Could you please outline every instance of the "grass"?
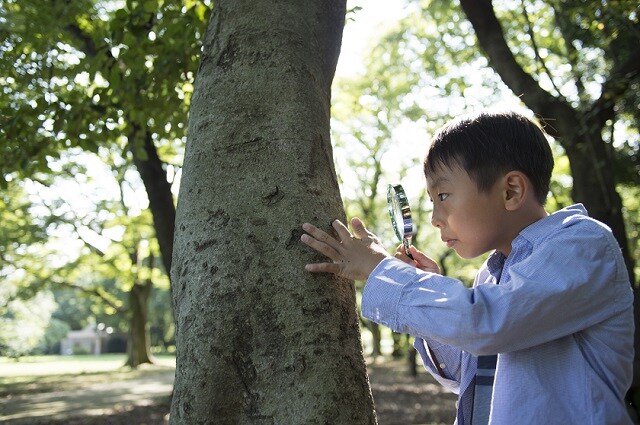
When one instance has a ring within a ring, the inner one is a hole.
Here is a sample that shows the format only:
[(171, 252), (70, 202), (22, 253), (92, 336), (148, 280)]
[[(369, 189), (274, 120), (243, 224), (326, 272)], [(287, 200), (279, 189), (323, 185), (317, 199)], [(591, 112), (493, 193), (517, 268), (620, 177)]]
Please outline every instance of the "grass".
[[(58, 355), (36, 356), (28, 356), (22, 357), (17, 360), (6, 357), (0, 357), (0, 377), (15, 376), (29, 376), (59, 374), (76, 374), (90, 372), (113, 371), (123, 367), (126, 357), (124, 354), (105, 354), (101, 355), (76, 355), (66, 356)], [(154, 356), (159, 365), (168, 366), (175, 366), (175, 356)]]
[(7, 394), (23, 394), (35, 392), (41, 392), (56, 389), (62, 390), (73, 386), (78, 377), (82, 377), (83, 383), (96, 383), (130, 379), (158, 371), (165, 371), (169, 368), (175, 368), (175, 356), (156, 356), (157, 365), (143, 365), (136, 369), (132, 369), (124, 366), (126, 358), (125, 354), (104, 354), (99, 356), (93, 355), (83, 355), (63, 356), (55, 355), (22, 357), (18, 360), (0, 356), (0, 397)]

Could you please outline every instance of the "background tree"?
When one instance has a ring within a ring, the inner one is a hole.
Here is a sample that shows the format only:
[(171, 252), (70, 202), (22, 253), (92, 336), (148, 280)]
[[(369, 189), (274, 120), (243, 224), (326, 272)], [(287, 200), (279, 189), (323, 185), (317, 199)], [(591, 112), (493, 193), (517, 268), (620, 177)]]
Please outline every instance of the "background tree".
[[(389, 151), (397, 146), (393, 139), (393, 129), (401, 124), (405, 119), (396, 102), (397, 85), (404, 87), (407, 83), (405, 75), (394, 73), (393, 69), (389, 69), (382, 73), (369, 69), (374, 62), (370, 60), (367, 74), (336, 82), (336, 94), (332, 101), (335, 106), (332, 111), (333, 121), (332, 131), (335, 135), (335, 156), (339, 172), (338, 179), (344, 194), (348, 217), (361, 217), (373, 233), (396, 243), (389, 222), (386, 204), (386, 189), (388, 184), (399, 184), (403, 176), (402, 167), (408, 158), (398, 155), (398, 161), (394, 164), (389, 160), (383, 163), (383, 158), (388, 158)], [(362, 323), (371, 334), (371, 355), (375, 357), (382, 355), (381, 342), (381, 325), (361, 317)], [(356, 282), (359, 291), (363, 282)]]
[(18, 357), (34, 350), (46, 333), (47, 326), (55, 305), (50, 293), (37, 294), (31, 288), (30, 270), (33, 264), (40, 259), (40, 255), (46, 252), (43, 246), (46, 236), (30, 212), (31, 203), (25, 191), (14, 181), (7, 183), (7, 190), (0, 192), (0, 220), (2, 227), (0, 234), (0, 303), (0, 355)]
[(180, 163), (188, 105), (201, 37), (208, 14), (209, 1), (155, 0), (116, 2), (93, 0), (81, 0), (63, 3), (40, 0), (1, 0), (0, 5), (0, 32), (2, 36), (0, 66), (3, 95), (0, 99), (2, 149), (0, 183), (12, 173), (19, 178), (28, 177), (37, 172), (48, 172), (48, 162), (74, 146), (95, 153), (101, 148), (118, 150), (122, 158), (137, 169), (145, 186), (165, 269), (170, 271), (175, 211), (170, 179)]
[[(460, 0), (461, 5), (474, 29), (481, 47), (488, 57), (491, 65), (515, 94), (543, 120), (547, 132), (561, 143), (568, 156), (573, 180), (572, 197), (574, 201), (583, 203), (592, 216), (609, 225), (620, 245), (634, 290), (636, 305), (640, 305), (640, 291), (635, 284), (635, 259), (630, 252), (623, 213), (623, 204), (617, 189), (618, 180), (615, 169), (615, 131), (611, 132), (616, 122), (625, 123), (637, 116), (640, 99), (637, 88), (640, 84), (640, 29), (637, 4), (622, 2), (591, 2), (587, 8), (584, 2), (534, 2), (533, 6), (523, 2), (519, 8), (502, 12), (508, 17), (500, 22), (490, 0), (474, 1)], [(640, 381), (640, 331), (636, 327), (636, 357), (632, 393), (639, 393)], [(526, 34), (520, 43), (507, 44), (507, 36), (518, 27), (525, 29)], [(589, 75), (584, 72), (588, 65), (600, 71)], [(548, 37), (535, 30), (544, 27), (549, 28)], [(640, 314), (636, 307), (636, 324), (640, 324)], [(639, 407), (640, 393), (633, 397)], [(559, 72), (563, 65), (570, 72)], [(596, 84), (599, 90), (589, 89)]]
[[(622, 100), (627, 92), (640, 83), (640, 28), (638, 24), (637, 7), (631, 4), (592, 2), (592, 7), (585, 7), (584, 2), (539, 2), (504, 11), (503, 25), (498, 19), (490, 0), (476, 1), (461, 0), (461, 6), (473, 26), (481, 47), (488, 57), (491, 65), (515, 94), (541, 118), (548, 133), (559, 141), (569, 157), (573, 180), (572, 196), (574, 201), (584, 203), (592, 216), (608, 224), (619, 242), (632, 280), (634, 281), (634, 259), (630, 254), (625, 229), (621, 199), (616, 189), (617, 182), (613, 160), (614, 140), (605, 140), (605, 134), (617, 119), (628, 119), (629, 114), (637, 113), (638, 98), (630, 105)], [(524, 32), (521, 42), (508, 44), (507, 37), (517, 29)], [(601, 71), (587, 76), (583, 70), (590, 65)], [(592, 56), (599, 51), (604, 53), (599, 65)], [(587, 88), (597, 83), (600, 89), (594, 93)], [(571, 71), (563, 73), (559, 70), (563, 65)], [(539, 28), (548, 28), (544, 34), (539, 34)]]
[[(136, 367), (143, 363), (151, 363), (148, 317), (148, 302), (154, 282), (161, 281), (167, 277), (154, 263), (159, 250), (158, 245), (150, 242), (153, 232), (149, 211), (139, 208), (126, 199), (127, 187), (135, 182), (127, 181), (126, 172), (127, 167), (121, 167), (122, 174), (115, 176), (114, 186), (119, 187), (118, 196), (112, 199), (103, 198), (94, 202), (99, 206), (96, 210), (80, 211), (73, 206), (73, 202), (60, 194), (50, 199), (46, 198), (47, 186), (42, 187), (42, 205), (49, 210), (47, 216), (56, 218), (47, 231), (52, 232), (66, 228), (72, 229), (75, 239), (82, 244), (73, 260), (61, 267), (53, 267), (48, 261), (41, 267), (40, 276), (34, 287), (74, 288), (82, 294), (96, 298), (112, 309), (111, 314), (118, 314), (125, 318), (129, 335), (127, 347), (128, 354), (126, 365)], [(90, 188), (88, 173), (71, 163), (75, 171), (75, 178), (85, 180), (84, 189)], [(61, 184), (52, 182), (51, 187)], [(118, 168), (111, 164), (113, 170)]]
[[(387, 42), (382, 36), (383, 41), (373, 40), (376, 45), (364, 60), (364, 71), (347, 78), (338, 79), (334, 85), (332, 117), (332, 131), (335, 136), (335, 156), (339, 179), (348, 217), (361, 217), (369, 229), (384, 240), (392, 253), (399, 242), (390, 225), (386, 196), (388, 185), (402, 183), (408, 191), (417, 230), (413, 245), (420, 246), (419, 235), (431, 235), (427, 221), (419, 221), (429, 206), (426, 193), (419, 185), (424, 179), (420, 170), (421, 153), (426, 151), (427, 144), (425, 140), (406, 139), (406, 134), (419, 133), (423, 111), (403, 96), (417, 81), (417, 74), (406, 71), (398, 50), (388, 50), (383, 47)], [(371, 353), (374, 357), (382, 354), (381, 344), (383, 331), (392, 336), (394, 358), (408, 353), (412, 374), (415, 370), (415, 361), (405, 335), (396, 334), (374, 322), (363, 320), (363, 325), (371, 334)], [(364, 282), (357, 282), (360, 291)], [(354, 19), (359, 19), (356, 11)], [(396, 37), (393, 33), (386, 37)]]
[[(448, 259), (451, 275), (472, 282), (474, 266), (479, 262), (462, 262), (451, 256), (430, 224), (430, 203), (425, 188), (425, 182), (421, 164), (429, 142), (429, 132), (434, 131), (463, 109), (500, 102), (504, 99), (505, 91), (500, 89), (480, 97), (465, 95), (484, 88), (478, 81), (479, 72), (458, 71), (456, 66), (469, 60), (473, 67), (472, 54), (457, 61), (452, 54), (442, 48), (442, 41), (437, 38), (418, 43), (411, 33), (419, 33), (434, 25), (432, 17), (415, 15), (409, 16), (388, 31), (372, 39), (363, 63), (363, 69), (346, 78), (337, 79), (334, 89), (332, 128), (336, 143), (336, 165), (348, 216), (358, 216), (364, 219), (368, 226), (385, 241), (386, 246), (393, 251), (398, 242), (390, 226), (386, 202), (386, 192), (388, 183), (402, 183), (408, 193), (416, 226), (414, 244), (436, 258)], [(366, 329), (371, 332), (373, 355), (379, 354), (381, 337), (394, 336), (394, 355), (413, 354), (406, 337), (383, 330), (375, 324), (365, 323)], [(414, 48), (424, 56), (426, 62), (417, 64)], [(432, 86), (424, 88), (425, 80)], [(415, 370), (410, 358), (411, 372)], [(442, 5), (443, 13), (449, 12)]]
[(361, 350), (353, 287), (347, 281), (327, 276), (312, 276), (304, 271), (304, 264), (316, 258), (299, 243), (301, 222), (312, 221), (328, 229), (331, 219), (344, 217), (332, 155), (329, 132), (330, 90), (340, 47), (345, 11), (345, 1), (285, 2), (237, 0), (217, 2), (207, 31), (190, 111), (189, 135), (180, 190), (172, 274), (174, 305), (177, 327), (177, 369), (171, 413), (171, 423), (206, 422), (212, 418), (221, 423), (260, 422), (287, 423), (376, 423)]
[[(0, 138), (0, 181), (6, 189), (8, 181), (20, 181), (27, 185), (34, 180), (50, 187), (60, 160), (81, 162), (86, 157), (96, 156), (112, 166), (112, 173), (131, 181), (130, 169), (137, 171), (145, 188), (157, 241), (151, 241), (152, 246), (159, 245), (162, 267), (153, 269), (170, 271), (175, 217), (172, 180), (179, 173), (188, 105), (202, 34), (210, 6), (209, 1), (155, 0), (117, 2), (94, 0), (83, 0), (63, 3), (38, 0), (0, 0), (0, 63), (2, 88)], [(145, 310), (132, 308), (147, 303), (139, 297), (149, 293), (144, 279), (131, 287), (137, 295), (129, 300), (133, 313)], [(67, 164), (66, 177), (71, 180), (81, 180), (83, 175), (73, 164)], [(108, 214), (110, 203), (97, 201), (95, 214)], [(143, 315), (132, 314), (131, 329), (149, 326), (139, 322)], [(147, 344), (144, 338), (128, 346), (135, 352)], [(48, 272), (55, 280), (70, 283), (62, 276), (54, 276), (55, 268)], [(58, 220), (52, 214), (46, 223)], [(63, 187), (58, 176), (56, 189)], [(109, 279), (96, 279), (94, 283), (105, 282)], [(167, 297), (165, 311), (171, 306)]]

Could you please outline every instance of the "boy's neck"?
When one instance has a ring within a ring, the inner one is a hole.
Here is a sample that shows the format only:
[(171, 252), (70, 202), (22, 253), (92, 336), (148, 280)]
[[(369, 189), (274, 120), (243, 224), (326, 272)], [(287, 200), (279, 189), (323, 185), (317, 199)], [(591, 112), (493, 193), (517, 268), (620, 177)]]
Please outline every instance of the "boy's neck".
[(537, 203), (529, 208), (522, 208), (512, 212), (507, 228), (509, 233), (509, 245), (496, 250), (508, 257), (511, 252), (511, 244), (521, 231), (532, 224), (548, 216), (547, 212), (542, 205)]

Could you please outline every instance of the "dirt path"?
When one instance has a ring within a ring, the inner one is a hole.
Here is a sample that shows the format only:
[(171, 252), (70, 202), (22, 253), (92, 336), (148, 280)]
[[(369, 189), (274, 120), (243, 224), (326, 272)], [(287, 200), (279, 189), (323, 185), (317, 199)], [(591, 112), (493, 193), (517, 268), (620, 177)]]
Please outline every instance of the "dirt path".
[[(40, 380), (32, 385), (23, 385), (14, 390), (10, 388), (0, 388), (0, 423), (11, 425), (95, 425), (99, 424), (120, 425), (162, 425), (167, 424), (169, 407), (167, 398), (171, 393), (175, 369), (167, 367), (155, 367), (134, 374), (121, 372), (70, 376), (65, 379)], [(428, 375), (422, 370), (416, 378), (407, 375), (405, 361), (387, 361), (368, 365), (369, 373), (379, 425), (446, 424), (452, 424), (455, 417), (455, 396), (446, 392)]]

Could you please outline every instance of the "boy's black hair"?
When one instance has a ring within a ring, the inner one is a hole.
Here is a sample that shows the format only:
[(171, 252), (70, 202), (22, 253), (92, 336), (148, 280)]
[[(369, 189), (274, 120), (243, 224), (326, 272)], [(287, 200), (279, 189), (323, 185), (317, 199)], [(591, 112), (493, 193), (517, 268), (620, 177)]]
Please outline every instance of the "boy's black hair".
[(482, 112), (477, 114), (460, 118), (442, 127), (434, 137), (430, 148), (424, 161), (424, 172), (426, 176), (437, 171), (442, 167), (451, 168), (458, 164), (465, 170), (481, 192), (487, 192), (499, 177), (510, 171), (516, 170), (525, 174), (532, 183), (536, 199), (544, 206), (547, 197), (554, 162), (550, 147), (541, 128), (526, 117), (515, 112)]

